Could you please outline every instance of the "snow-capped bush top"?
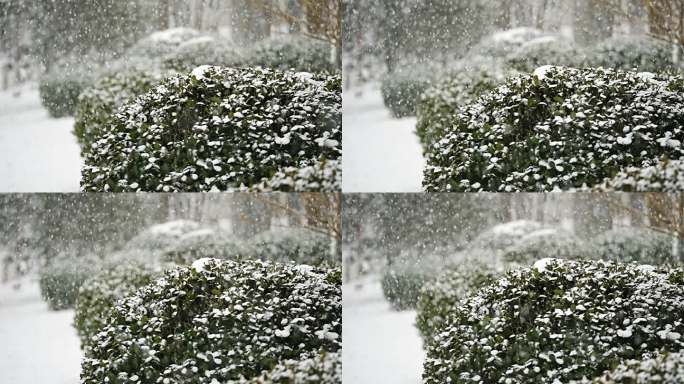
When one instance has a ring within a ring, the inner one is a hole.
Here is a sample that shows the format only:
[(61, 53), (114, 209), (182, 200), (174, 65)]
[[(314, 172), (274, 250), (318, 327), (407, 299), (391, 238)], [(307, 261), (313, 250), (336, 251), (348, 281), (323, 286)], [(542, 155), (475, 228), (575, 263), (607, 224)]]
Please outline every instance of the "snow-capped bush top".
[(136, 43), (128, 52), (128, 56), (137, 56), (155, 58), (159, 58), (175, 51), (183, 43), (202, 37), (202, 34), (196, 30), (188, 28), (174, 28), (166, 30), (157, 31)]
[(282, 228), (277, 230), (270, 230), (262, 232), (258, 234), (249, 240), (249, 246), (252, 250), (253, 257), (263, 260), (268, 260), (278, 262), (315, 265), (342, 263), (338, 259), (339, 255), (334, 255), (331, 248), (332, 238), (323, 234), (306, 229), (298, 228)]
[(325, 159), (334, 160), (341, 156), (341, 77), (275, 71), (261, 68), (238, 69), (203, 66), (195, 69), (191, 74), (171, 77), (121, 109), (114, 122), (86, 158), (81, 186), (84, 191), (220, 191), (244, 189), (269, 179), (277, 173), (290, 167), (305, 168)]
[(614, 177), (606, 180), (600, 185), (596, 187), (597, 190), (604, 191), (647, 192), (680, 192), (684, 190), (684, 161), (680, 160), (665, 160), (655, 163), (657, 164), (641, 167), (629, 167), (621, 171)]
[(175, 241), (169, 244), (161, 258), (166, 261), (178, 264), (189, 264), (198, 259), (209, 257), (223, 259), (239, 260), (249, 255), (248, 247), (241, 241), (226, 233), (205, 228), (186, 233), (182, 235)]
[(538, 69), (534, 74), (515, 77), (474, 103), (461, 109), (444, 135), (434, 146), (429, 155), (424, 180), (425, 189), (432, 192), (443, 191), (548, 191), (592, 187), (617, 174), (620, 170), (665, 158), (680, 158), (684, 153), (682, 148), (684, 116), (683, 80), (679, 77), (598, 69), (576, 69), (548, 66)]
[(539, 39), (551, 36), (555, 36), (537, 29), (528, 27), (520, 27), (508, 30), (498, 31), (483, 39), (470, 50), (468, 56), (479, 55), (498, 57), (502, 58), (516, 51), (526, 43)]
[(185, 234), (200, 230), (201, 227), (199, 223), (188, 220), (176, 220), (168, 222), (154, 225), (146, 229), (131, 239), (124, 247), (123, 252), (126, 254), (121, 256), (129, 256), (134, 259), (138, 256), (144, 257), (149, 261), (149, 256), (153, 255), (157, 256), (161, 256), (165, 250), (169, 249), (176, 245)]
[(168, 271), (159, 279), (118, 303), (106, 321), (107, 326), (100, 332), (83, 362), (81, 378), (84, 384), (103, 383), (116, 378), (119, 382), (137, 382), (155, 383), (174, 382), (193, 383), (232, 382), (241, 378), (250, 379), (270, 370), (281, 361), (300, 358), (304, 353), (317, 353), (322, 350), (332, 352), (340, 351), (342, 339), (341, 274), (340, 269), (319, 269), (311, 267), (291, 266), (252, 261), (239, 262), (205, 259), (191, 267), (179, 267)]
[(590, 241), (588, 248), (596, 259), (609, 260), (623, 262), (635, 262), (640, 264), (661, 265), (667, 265), (677, 263), (673, 255), (673, 241), (676, 241), (675, 237), (665, 233), (658, 232), (649, 228), (631, 227), (619, 227), (600, 234)]
[(293, 35), (265, 39), (257, 43), (248, 50), (245, 60), (247, 64), (254, 66), (258, 66), (281, 70), (285, 71), (290, 70), (311, 72), (318, 73), (334, 73), (342, 70), (332, 63), (332, 47), (327, 43), (303, 36)]
[(340, 192), (342, 183), (341, 160), (336, 158), (335, 160), (317, 160), (310, 166), (300, 168), (290, 167), (279, 170), (271, 179), (262, 182), (252, 187), (250, 191), (259, 192), (275, 191), (290, 192), (306, 192), (310, 191), (327, 192)]
[(244, 383), (257, 384), (289, 384), (293, 383), (300, 384), (342, 384), (342, 369), (341, 352), (326, 352), (304, 357), (297, 360), (287, 360), (280, 363), (270, 371), (250, 381)]
[(684, 312), (684, 286), (673, 283), (668, 272), (634, 265), (600, 262), (548, 260), (543, 265), (511, 271), (495, 283), (484, 288), (458, 305), (428, 347), (424, 373), (424, 383), (431, 384), (450, 382), (463, 383), (504, 383), (504, 379), (514, 383), (549, 383), (596, 377), (624, 359), (637, 358), (650, 351), (677, 351), (684, 348), (684, 323), (680, 315)]
[[(656, 354), (652, 357), (647, 357), (641, 360), (630, 360), (619, 364), (616, 368), (593, 381), (594, 384), (629, 384), (633, 383), (644, 384), (679, 384), (684, 383), (684, 351), (679, 352)], [(587, 383), (587, 381), (576, 382), (578, 383)]]
[(544, 225), (538, 222), (529, 220), (518, 220), (496, 225), (477, 236), (470, 244), (470, 248), (496, 250), (503, 250), (511, 246), (524, 236), (537, 231), (544, 229)]
[(525, 265), (529, 265), (535, 261), (547, 257), (552, 257), (562, 259), (575, 259), (588, 257), (588, 252), (584, 243), (581, 239), (566, 231), (554, 228), (545, 228), (525, 235), (520, 238), (512, 245), (504, 250), (503, 254), (503, 258), (506, 262)]
[(530, 72), (539, 67), (545, 65), (569, 66), (573, 67), (582, 62), (585, 53), (571, 41), (552, 36), (547, 36), (524, 43), (516, 50), (506, 57), (507, 64), (519, 71), (526, 72)]
[(672, 48), (671, 44), (649, 37), (625, 35), (623, 36), (618, 36), (607, 39), (587, 51), (584, 65), (590, 67), (600, 67), (616, 69), (655, 72), (673, 71), (680, 67), (673, 62)]
[(202, 65), (211, 65), (232, 67), (233, 66), (241, 66), (244, 61), (243, 55), (237, 47), (224, 40), (218, 40), (209, 36), (200, 36), (200, 37), (192, 39), (181, 44), (164, 58), (164, 66), (178, 71), (185, 72)]

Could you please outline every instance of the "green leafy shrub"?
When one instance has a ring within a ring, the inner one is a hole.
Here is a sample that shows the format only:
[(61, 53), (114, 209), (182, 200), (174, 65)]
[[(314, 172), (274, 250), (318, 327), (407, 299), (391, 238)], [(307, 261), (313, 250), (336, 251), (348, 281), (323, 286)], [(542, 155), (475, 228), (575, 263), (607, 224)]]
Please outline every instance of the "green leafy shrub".
[(516, 243), (504, 250), (503, 257), (504, 261), (511, 264), (526, 265), (530, 265), (538, 260), (550, 257), (561, 259), (580, 259), (588, 257), (589, 253), (583, 241), (574, 235), (558, 229), (547, 228), (527, 234), (519, 239)]
[(381, 285), (384, 296), (388, 301), (394, 310), (401, 311), (415, 309), (418, 303), (421, 289), (426, 283), (435, 279), (444, 267), (445, 260), (439, 256), (418, 255), (402, 255), (389, 266), (385, 270), (381, 280)]
[(341, 83), (339, 77), (281, 72), (265, 69), (234, 69), (203, 66), (195, 69), (192, 74), (170, 77), (153, 89), (120, 109), (111, 126), (87, 155), (82, 172), (82, 191), (116, 191), (185, 192), (242, 190), (271, 178), (278, 172), (291, 167), (304, 168), (324, 159), (335, 160), (341, 156)]
[(673, 241), (677, 241), (673, 236), (646, 228), (630, 227), (621, 227), (604, 232), (591, 240), (589, 247), (592, 251), (593, 257), (597, 259), (624, 262), (632, 262), (659, 266), (673, 264), (677, 262), (673, 254)]
[(258, 259), (286, 263), (291, 263), (311, 265), (318, 265), (340, 263), (342, 260), (337, 260), (337, 256), (333, 255), (331, 245), (332, 240), (329, 236), (306, 229), (292, 228), (283, 229), (277, 230), (270, 230), (258, 234), (249, 240), (249, 247), (251, 248), (253, 257)]
[(544, 225), (536, 221), (524, 220), (518, 220), (496, 225), (486, 230), (479, 235), (470, 243), (468, 248), (473, 249), (479, 249), (487, 251), (500, 252), (504, 251), (510, 247), (515, 245), (520, 239), (532, 233), (547, 229)]
[(646, 357), (642, 359), (625, 361), (621, 363), (614, 369), (593, 381), (596, 384), (631, 384), (635, 383), (642, 384), (679, 384), (684, 382), (684, 351), (679, 352), (656, 354), (652, 357)]
[(172, 28), (166, 30), (156, 31), (139, 41), (129, 49), (126, 56), (133, 57), (141, 57), (150, 58), (156, 60), (160, 60), (165, 57), (176, 52), (181, 45), (187, 42), (204, 37), (199, 31), (189, 28)]
[(135, 71), (131, 72), (121, 72), (101, 78), (92, 86), (83, 91), (78, 98), (78, 103), (75, 114), (75, 123), (74, 132), (84, 152), (88, 152), (103, 135), (114, 121), (114, 115), (119, 108), (139, 95), (144, 94), (163, 79), (164, 75), (157, 72), (150, 72)]
[(174, 220), (167, 222), (153, 225), (147, 228), (131, 239), (124, 247), (123, 251), (130, 254), (139, 253), (146, 257), (153, 255), (160, 255), (178, 244), (184, 236), (202, 230), (202, 228), (199, 223), (189, 220)]
[(250, 381), (251, 384), (342, 384), (342, 368), (341, 353), (339, 352), (326, 352), (314, 354), (310, 357), (305, 357), (295, 360), (288, 360), (280, 363), (270, 371)]
[(39, 86), (39, 92), (42, 104), (48, 111), (51, 117), (58, 118), (69, 116), (73, 116), (77, 108), (79, 95), (85, 89), (93, 83), (93, 69), (82, 66), (68, 66), (68, 64), (58, 64), (56, 68), (41, 78)]
[(522, 72), (532, 72), (537, 68), (546, 65), (566, 66), (571, 67), (581, 66), (582, 59), (584, 55), (584, 51), (578, 47), (571, 41), (554, 36), (547, 36), (524, 43), (518, 50), (513, 52), (506, 57), (506, 61), (507, 65), (516, 70)]
[(606, 180), (594, 189), (604, 191), (645, 192), (679, 192), (684, 190), (684, 163), (680, 160), (667, 160), (667, 159), (652, 165), (645, 165), (641, 167), (629, 167), (617, 173), (613, 178)]
[(251, 190), (258, 192), (278, 191), (283, 192), (340, 192), (342, 183), (341, 159), (329, 160), (321, 160), (323, 161), (315, 160), (312, 165), (301, 168), (291, 167), (282, 169), (275, 173), (271, 179), (262, 182), (252, 187)]
[(92, 264), (76, 258), (60, 258), (60, 259), (42, 268), (39, 277), (39, 282), (42, 299), (47, 302), (49, 309), (58, 311), (59, 310), (71, 309), (75, 306), (79, 289), (90, 275), (92, 271)]
[(675, 71), (680, 67), (673, 62), (672, 48), (671, 44), (649, 37), (631, 36), (617, 36), (603, 41), (588, 50), (586, 56), (584, 66), (591, 67), (600, 67), (625, 70), (634, 70), (652, 72), (658, 72)]
[(420, 289), (417, 307), (416, 325), (427, 345), (435, 334), (439, 333), (444, 322), (459, 302), (483, 287), (494, 282), (500, 273), (489, 266), (473, 260), (467, 260), (455, 265), (450, 265), (436, 280), (428, 282)]
[(393, 117), (400, 118), (415, 116), (417, 112), (417, 105), (421, 94), (429, 88), (438, 80), (445, 71), (444, 66), (437, 63), (408, 61), (399, 65), (394, 71), (388, 74), (382, 79), (381, 90), (384, 104), (390, 111)]
[(425, 153), (429, 152), (435, 143), (441, 140), (452, 123), (454, 115), (458, 114), (458, 109), (476, 100), (480, 95), (491, 90), (504, 81), (507, 76), (515, 73), (507, 70), (490, 60), (480, 59), (473, 59), (466, 62), (461, 62), (456, 69), (449, 70), (447, 74), (440, 77), (438, 82), (421, 92), (416, 109), (417, 121), (417, 132)]
[(291, 70), (318, 73), (328, 73), (330, 74), (342, 71), (332, 62), (332, 47), (327, 43), (306, 37), (294, 35), (265, 39), (254, 44), (245, 54), (245, 63), (251, 66), (257, 66), (285, 71)]
[(681, 350), (684, 346), (684, 323), (680, 320), (684, 309), (684, 286), (672, 284), (666, 272), (652, 268), (598, 261), (567, 261), (544, 259), (531, 268), (517, 269), (460, 303), (447, 318), (441, 330), (428, 345), (423, 377), (426, 384), (485, 382), (541, 383), (564, 382), (596, 377), (627, 359), (639, 358), (648, 352)]
[(155, 275), (155, 272), (140, 264), (125, 263), (109, 266), (89, 277), (78, 291), (75, 308), (74, 325), (81, 340), (82, 349), (89, 349), (90, 342), (97, 333), (104, 328), (106, 320), (109, 316), (109, 312), (114, 306), (117, 301), (131, 295), (139, 288), (150, 283)]
[(303, 354), (323, 351), (336, 352), (340, 350), (342, 337), (341, 270), (274, 264), (256, 261), (237, 262), (202, 259), (195, 262), (192, 267), (179, 267), (168, 271), (159, 279), (118, 303), (105, 321), (107, 325), (96, 337), (82, 364), (81, 380), (85, 384), (141, 382), (149, 383), (180, 382), (191, 384), (236, 381), (241, 378), (251, 379), (273, 369), (279, 362), (300, 358)]
[(555, 36), (535, 28), (525, 27), (520, 27), (507, 30), (498, 31), (483, 39), (471, 49), (467, 56), (485, 56), (495, 58), (504, 58), (520, 50), (526, 43), (551, 36)]
[(478, 101), (460, 110), (439, 142), (435, 143), (428, 156), (423, 185), (430, 192), (460, 191), (464, 192), (487, 191), (498, 192), (570, 190), (593, 187), (615, 176), (619, 171), (668, 158), (679, 159), (683, 154), (681, 143), (684, 135), (679, 127), (684, 123), (684, 103), (681, 78), (675, 77), (600, 69), (575, 69), (556, 67), (541, 67), (533, 74), (514, 77), (495, 90), (482, 96)]

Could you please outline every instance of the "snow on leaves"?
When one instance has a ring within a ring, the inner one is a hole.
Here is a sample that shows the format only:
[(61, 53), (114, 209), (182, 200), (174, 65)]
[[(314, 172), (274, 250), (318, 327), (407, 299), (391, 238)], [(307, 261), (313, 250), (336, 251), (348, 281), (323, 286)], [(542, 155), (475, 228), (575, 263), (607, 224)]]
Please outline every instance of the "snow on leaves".
[[(103, 329), (96, 337), (83, 363), (82, 380), (84, 384), (109, 382), (114, 384), (131, 382), (133, 372), (146, 382), (221, 383), (251, 379), (270, 371), (280, 364), (289, 367), (292, 360), (305, 360), (325, 351), (330, 354), (341, 349), (341, 274), (340, 269), (303, 268), (255, 261), (235, 262), (206, 259), (199, 267), (179, 267), (168, 271), (159, 279), (117, 303)], [(334, 368), (334, 364), (325, 361), (322, 366)], [(324, 337), (332, 332), (340, 336), (336, 338)], [(289, 329), (285, 334), (278, 330)]]
[(333, 177), (331, 181), (316, 183), (292, 176), (292, 169), (305, 169), (329, 162), (332, 166), (341, 155), (341, 96), (339, 76), (313, 75), (306, 82), (298, 74), (264, 69), (233, 69), (214, 67), (204, 67), (195, 70), (196, 75), (180, 75), (169, 78), (153, 89), (120, 109), (113, 123), (95, 144), (84, 161), (82, 191), (140, 191), (161, 192), (246, 190), (255, 185), (272, 186), (270, 180), (275, 176), (274, 184), (287, 189), (315, 185), (324, 186), (336, 183), (337, 172), (325, 171), (318, 174)]
[(664, 331), (669, 335), (683, 333), (684, 327), (681, 316), (684, 311), (684, 288), (673, 276), (680, 274), (681, 270), (672, 271), (606, 262), (546, 260), (543, 268), (529, 268), (514, 270), (498, 281), (459, 303), (429, 343), (423, 381), (427, 384), (448, 382), (459, 383), (538, 383), (565, 382), (595, 377), (626, 359), (639, 358), (649, 352), (682, 350), (684, 341), (675, 337), (662, 337)]
[(444, 135), (430, 147), (423, 186), (429, 192), (448, 191), (474, 192), (479, 191), (509, 192), (569, 190), (593, 187), (613, 177), (621, 171), (666, 159), (679, 159), (684, 153), (681, 142), (684, 138), (684, 102), (682, 98), (682, 78), (663, 75), (641, 76), (636, 73), (601, 69), (578, 69), (551, 67), (544, 70), (544, 76), (524, 75), (512, 78), (474, 103), (459, 109), (451, 118)]

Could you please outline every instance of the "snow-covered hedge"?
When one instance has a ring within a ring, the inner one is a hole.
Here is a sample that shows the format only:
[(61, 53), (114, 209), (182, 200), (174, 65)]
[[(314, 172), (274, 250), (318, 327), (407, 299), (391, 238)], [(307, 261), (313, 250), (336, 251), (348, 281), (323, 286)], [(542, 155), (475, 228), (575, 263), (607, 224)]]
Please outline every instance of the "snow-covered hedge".
[(667, 265), (676, 263), (678, 261), (673, 255), (673, 242), (675, 239), (673, 236), (646, 228), (632, 227), (622, 227), (603, 232), (590, 241), (589, 248), (594, 258), (604, 260), (608, 260), (622, 262), (633, 262), (641, 264), (658, 265)]
[(305, 229), (295, 228), (282, 228), (278, 230), (270, 230), (258, 234), (249, 240), (249, 246), (253, 258), (278, 262), (312, 265), (332, 264), (341, 262), (341, 260), (337, 260), (332, 251), (331, 243), (332, 239), (326, 235)]
[(81, 340), (82, 349), (88, 348), (92, 339), (105, 325), (105, 320), (109, 317), (108, 313), (113, 307), (117, 301), (131, 295), (139, 288), (150, 283), (155, 275), (154, 271), (141, 264), (122, 263), (117, 265), (110, 265), (98, 272), (90, 276), (80, 288), (78, 292), (75, 308), (74, 325)]
[(584, 66), (591, 67), (600, 67), (627, 70), (633, 70), (649, 72), (660, 72), (677, 70), (680, 67), (673, 62), (672, 45), (662, 41), (647, 37), (633, 36), (619, 36), (607, 39), (587, 50)]
[(254, 44), (245, 54), (245, 63), (251, 66), (258, 66), (285, 71), (289, 70), (310, 72), (317, 73), (334, 73), (342, 71), (334, 65), (332, 59), (332, 47), (327, 43), (306, 37), (293, 35), (288, 36), (271, 38), (263, 40)]
[(641, 359), (622, 362), (615, 368), (611, 371), (606, 373), (592, 382), (595, 384), (678, 384), (684, 383), (684, 351), (671, 353), (654, 354), (654, 356)]
[(175, 192), (220, 191), (246, 189), (271, 178), (278, 172), (291, 167), (304, 168), (324, 159), (334, 160), (341, 156), (341, 81), (339, 75), (329, 76), (275, 71), (267, 69), (235, 69), (203, 66), (195, 69), (192, 74), (170, 77), (153, 89), (120, 109), (112, 125), (86, 157), (82, 175), (81, 187), (83, 191), (130, 191)]
[(483, 39), (471, 49), (467, 56), (486, 56), (496, 58), (504, 58), (520, 50), (525, 44), (547, 38), (556, 36), (535, 28), (527, 27), (521, 27), (508, 30), (498, 31)]
[(400, 311), (413, 309), (417, 307), (421, 289), (426, 283), (435, 279), (444, 268), (445, 261), (442, 257), (433, 255), (424, 255), (420, 256), (413, 254), (406, 254), (400, 256), (389, 266), (385, 270), (381, 280), (381, 285), (384, 296), (390, 304), (394, 310)]
[(408, 117), (416, 115), (418, 102), (421, 94), (429, 88), (439, 78), (443, 71), (443, 66), (433, 63), (420, 63), (408, 62), (400, 65), (392, 72), (384, 76), (381, 85), (381, 92), (384, 104), (390, 111), (393, 117), (398, 118)]
[(79, 289), (90, 275), (93, 269), (93, 264), (77, 258), (60, 258), (60, 259), (42, 268), (39, 275), (39, 281), (41, 296), (51, 310), (61, 310), (73, 308), (76, 302)]
[(227, 234), (208, 229), (199, 229), (182, 235), (177, 240), (172, 242), (163, 252), (162, 260), (178, 264), (190, 264), (199, 259), (210, 257), (212, 258), (238, 260), (250, 255), (249, 247), (239, 240)]
[(82, 364), (81, 381), (86, 384), (137, 382), (152, 383), (221, 383), (253, 378), (273, 369), (280, 361), (300, 358), (304, 353), (335, 352), (340, 350), (342, 341), (341, 270), (274, 264), (255, 261), (239, 262), (201, 259), (189, 267), (179, 267), (168, 271), (159, 279), (118, 303), (105, 321), (107, 325), (96, 337)]
[(429, 152), (434, 142), (438, 142), (444, 135), (453, 122), (453, 116), (457, 114), (459, 108), (476, 100), (480, 95), (493, 89), (500, 84), (504, 82), (506, 77), (515, 73), (507, 70), (501, 65), (489, 59), (479, 58), (461, 62), (420, 94), (416, 108), (417, 122), (416, 130), (425, 152)]
[(157, 31), (152, 33), (147, 37), (137, 42), (126, 54), (131, 57), (147, 57), (156, 60), (160, 60), (168, 55), (172, 54), (177, 51), (182, 44), (204, 37), (199, 31), (189, 28), (173, 28), (167, 30)]
[(499, 192), (564, 190), (596, 186), (625, 169), (666, 158), (679, 159), (684, 153), (682, 148), (684, 115), (683, 81), (677, 77), (600, 69), (576, 69), (557, 67), (540, 67), (532, 74), (511, 78), (505, 84), (459, 111), (441, 139), (435, 143), (428, 157), (423, 184), (427, 191)]
[(500, 273), (489, 266), (474, 260), (468, 260), (454, 265), (450, 265), (436, 280), (428, 282), (420, 289), (417, 305), (416, 325), (420, 332), (426, 344), (438, 333), (446, 319), (459, 302), (486, 285), (491, 284)]
[(625, 359), (638, 358), (646, 352), (683, 350), (684, 346), (684, 323), (681, 316), (684, 311), (684, 286), (671, 283), (666, 272), (647, 267), (591, 261), (564, 261), (547, 259), (539, 262), (532, 268), (518, 269), (508, 273), (501, 279), (460, 303), (447, 318), (441, 330), (428, 345), (423, 377), (426, 384), (459, 383), (551, 383), (597, 377)]
[(589, 252), (583, 241), (572, 234), (565, 231), (553, 228), (546, 228), (528, 234), (520, 238), (517, 242), (503, 251), (503, 260), (508, 263), (522, 265), (530, 265), (538, 260), (549, 257), (561, 259), (580, 259), (589, 257)]
[(336, 352), (324, 352), (303, 357), (299, 359), (286, 360), (281, 362), (270, 371), (265, 373), (260, 376), (249, 381), (250, 384), (342, 384), (342, 369), (341, 352)]
[(153, 225), (147, 228), (131, 239), (124, 247), (123, 251), (129, 254), (133, 254), (138, 253), (147, 258), (152, 255), (160, 256), (166, 251), (171, 249), (181, 242), (186, 235), (200, 231), (203, 229), (199, 223), (189, 220), (175, 220), (167, 222)]
[(73, 63), (65, 63), (59, 62), (54, 69), (49, 72), (40, 79), (39, 90), (42, 105), (46, 108), (51, 117), (58, 118), (69, 116), (73, 116), (77, 108), (79, 95), (94, 82), (94, 69), (85, 65)]
[(163, 67), (180, 72), (188, 72), (201, 65), (211, 65), (228, 67), (239, 66), (245, 61), (241, 52), (236, 47), (225, 41), (208, 36), (202, 36), (182, 43), (172, 52), (167, 55), (163, 60)]
[(503, 251), (514, 245), (522, 238), (532, 233), (546, 229), (544, 225), (538, 222), (529, 220), (518, 220), (496, 225), (486, 230), (479, 235), (469, 244), (469, 248), (474, 249), (481, 249), (487, 251)]
[(605, 180), (602, 184), (596, 187), (597, 190), (606, 191), (645, 192), (679, 192), (684, 190), (684, 162), (681, 160), (662, 160), (653, 165), (640, 167), (630, 167), (617, 173), (613, 178)]
[(507, 65), (516, 70), (523, 72), (532, 72), (537, 68), (546, 65), (551, 65), (575, 67), (580, 65), (585, 54), (583, 50), (576, 46), (572, 41), (556, 36), (546, 36), (525, 43), (518, 49), (507, 56), (506, 61)]
[(251, 188), (252, 191), (259, 192), (277, 191), (286, 192), (307, 192), (311, 191), (324, 192), (337, 192), (341, 191), (342, 180), (341, 163), (341, 159), (327, 160), (325, 159), (321, 161), (317, 160), (311, 165), (302, 168), (290, 167), (282, 169), (275, 173), (271, 179), (263, 181)]
[(101, 78), (92, 86), (84, 90), (78, 98), (78, 104), (76, 108), (74, 132), (84, 152), (88, 152), (103, 135), (114, 120), (114, 115), (118, 108), (122, 106), (132, 99), (148, 91), (163, 79), (164, 74), (152, 71), (133, 71), (131, 72), (120, 72)]

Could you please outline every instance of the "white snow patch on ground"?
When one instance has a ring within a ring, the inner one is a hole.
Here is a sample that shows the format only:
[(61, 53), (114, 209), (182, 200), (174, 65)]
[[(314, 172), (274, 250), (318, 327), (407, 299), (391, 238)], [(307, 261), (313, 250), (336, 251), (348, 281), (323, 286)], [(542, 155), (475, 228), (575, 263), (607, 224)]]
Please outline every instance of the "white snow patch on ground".
[(343, 156), (342, 160), (343, 178), (343, 193), (362, 192), (421, 192), (423, 171), (425, 164), (421, 147), (415, 132), (416, 118), (395, 119), (391, 117), (389, 110), (383, 104), (381, 93), (376, 84), (343, 92)]
[(80, 150), (75, 137), (72, 133), (74, 122), (73, 118), (52, 119), (41, 105), (38, 90), (33, 87), (23, 88), (19, 97), (15, 97), (11, 91), (0, 93), (0, 192), (79, 192), (81, 163)]
[(37, 283), (33, 282), (25, 285), (17, 291), (9, 285), (0, 285), (0, 383), (25, 384), (43, 383), (48, 384), (79, 384), (80, 365), (82, 357), (76, 332), (72, 326), (74, 310), (56, 312), (48, 311), (46, 303), (41, 300)]
[(378, 277), (364, 280), (362, 285), (358, 282), (343, 284), (343, 347), (342, 352), (343, 368), (343, 382), (362, 384), (391, 383), (396, 384), (417, 384), (421, 382), (423, 362), (425, 358), (421, 339), (415, 325), (415, 311), (396, 312), (391, 310), (388, 302), (384, 299)]

